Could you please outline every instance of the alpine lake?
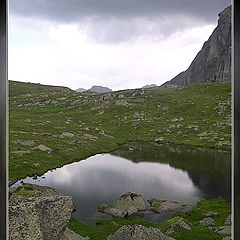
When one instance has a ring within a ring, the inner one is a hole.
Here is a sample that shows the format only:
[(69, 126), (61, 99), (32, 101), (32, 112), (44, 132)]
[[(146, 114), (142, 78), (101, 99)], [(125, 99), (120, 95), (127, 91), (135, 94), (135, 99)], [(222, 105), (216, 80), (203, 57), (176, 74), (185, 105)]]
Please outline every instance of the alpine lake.
[[(134, 192), (139, 194), (145, 199), (146, 205), (146, 210), (142, 217), (144, 219), (156, 223), (168, 220), (172, 213), (159, 215), (150, 210), (150, 206), (147, 200), (155, 198), (179, 201), (187, 206), (184, 211), (191, 209), (200, 200), (222, 198), (230, 202), (231, 200), (231, 153), (227, 151), (222, 151), (214, 149), (206, 149), (181, 145), (162, 144), (138, 142), (132, 142), (121, 146), (118, 150), (110, 153), (98, 154), (77, 162), (49, 171), (35, 179), (29, 177), (22, 179), (25, 183), (29, 183), (52, 187), (56, 189), (62, 194), (72, 196), (76, 210), (72, 215), (79, 220), (88, 224), (96, 224), (96, 219), (111, 219), (111, 216), (105, 214), (97, 211), (97, 207), (104, 203), (111, 205), (120, 198), (121, 195), (127, 192)], [(21, 179), (11, 187), (16, 187), (20, 185)]]

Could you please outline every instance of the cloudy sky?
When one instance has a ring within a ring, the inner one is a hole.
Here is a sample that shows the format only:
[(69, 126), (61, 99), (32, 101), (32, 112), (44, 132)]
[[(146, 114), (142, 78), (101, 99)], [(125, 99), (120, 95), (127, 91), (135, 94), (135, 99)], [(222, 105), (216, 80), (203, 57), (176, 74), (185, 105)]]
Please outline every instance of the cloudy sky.
[(218, 13), (231, 4), (231, 0), (204, 0), (200, 1), (186, 0), (20, 0), (9, 0), (9, 79), (19, 81), (66, 86), (72, 89), (83, 88), (89, 89), (93, 85), (105, 86), (115, 90), (130, 88), (137, 88), (152, 83), (160, 85), (169, 80), (182, 71), (186, 70), (204, 43), (217, 25)]

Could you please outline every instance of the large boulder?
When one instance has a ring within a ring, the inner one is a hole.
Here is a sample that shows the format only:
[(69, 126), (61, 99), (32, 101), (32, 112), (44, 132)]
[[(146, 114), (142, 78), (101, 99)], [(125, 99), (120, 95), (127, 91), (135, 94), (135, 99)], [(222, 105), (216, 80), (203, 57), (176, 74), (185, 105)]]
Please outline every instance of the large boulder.
[(141, 195), (131, 192), (127, 192), (120, 197), (120, 199), (113, 203), (113, 206), (110, 206), (106, 204), (103, 204), (98, 207), (98, 210), (102, 212), (113, 216), (122, 218), (135, 214), (139, 211), (145, 211), (145, 203), (143, 197), (141, 197)]
[(159, 229), (150, 227), (146, 227), (141, 225), (124, 225), (126, 226), (122, 226), (116, 233), (110, 235), (107, 239), (108, 240), (174, 240), (174, 239), (163, 234)]
[(158, 213), (162, 214), (163, 213), (177, 211), (182, 209), (187, 206), (182, 204), (176, 201), (165, 200), (153, 198), (153, 199), (148, 200), (149, 204), (150, 202), (150, 207), (152, 211)]
[(61, 240), (74, 208), (72, 197), (63, 195), (59, 193), (54, 189), (47, 187), (29, 184), (22, 184), (24, 185), (12, 192), (9, 201), (9, 239), (12, 240), (49, 240), (47, 239), (56, 240)]

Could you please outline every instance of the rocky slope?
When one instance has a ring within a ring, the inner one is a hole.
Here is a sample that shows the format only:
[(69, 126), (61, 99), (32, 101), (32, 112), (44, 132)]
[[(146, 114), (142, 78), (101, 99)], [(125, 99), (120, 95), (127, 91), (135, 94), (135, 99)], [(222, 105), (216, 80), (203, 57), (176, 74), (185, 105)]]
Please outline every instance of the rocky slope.
[(219, 13), (218, 25), (213, 32), (209, 39), (204, 44), (201, 50), (197, 55), (187, 70), (179, 74), (171, 80), (164, 84), (187, 85), (198, 83), (221, 82), (231, 81), (231, 5)]

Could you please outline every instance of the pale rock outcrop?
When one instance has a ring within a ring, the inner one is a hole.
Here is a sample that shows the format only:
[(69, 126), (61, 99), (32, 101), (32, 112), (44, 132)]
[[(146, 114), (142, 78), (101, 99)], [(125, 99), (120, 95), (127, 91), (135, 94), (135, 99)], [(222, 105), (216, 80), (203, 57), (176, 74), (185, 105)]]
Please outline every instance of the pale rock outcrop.
[(124, 225), (126, 226), (122, 226), (116, 233), (110, 235), (107, 239), (108, 240), (174, 240), (174, 239), (163, 234), (159, 229), (150, 227), (146, 227), (141, 225), (135, 225), (129, 226), (131, 225)]

